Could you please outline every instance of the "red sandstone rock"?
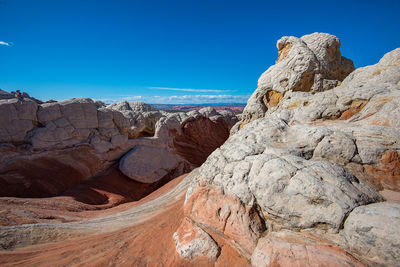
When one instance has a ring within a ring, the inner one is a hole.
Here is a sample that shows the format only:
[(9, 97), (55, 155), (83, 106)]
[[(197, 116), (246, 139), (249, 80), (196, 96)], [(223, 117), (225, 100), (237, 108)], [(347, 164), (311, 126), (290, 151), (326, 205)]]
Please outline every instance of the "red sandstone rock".
[(256, 246), (257, 241), (264, 229), (262, 221), (255, 209), (252, 207), (246, 206), (237, 198), (233, 196), (224, 194), (219, 188), (209, 187), (203, 187), (197, 186), (184, 208), (185, 215), (197, 223), (218, 234), (221, 234), (232, 242), (239, 250), (244, 255), (250, 256)]
[(120, 172), (117, 166), (114, 165), (109, 169), (101, 174), (78, 185), (70, 189), (55, 197), (41, 198), (14, 198), (4, 197), (0, 198), (0, 205), (2, 208), (0, 212), (0, 226), (18, 225), (32, 223), (56, 223), (78, 221), (91, 218), (104, 216), (133, 205), (138, 205), (159, 195), (166, 192), (181, 181), (186, 175), (176, 178), (170, 182), (171, 177), (164, 179), (152, 184), (144, 184), (131, 180)]
[(315, 267), (319, 266), (330, 267), (360, 267), (364, 265), (342, 250), (338, 248), (323, 244), (313, 244), (292, 236), (287, 239), (277, 236), (271, 235), (260, 239), (254, 252), (251, 259), (252, 266), (263, 267), (276, 267), (281, 266), (290, 267), (294, 266), (299, 267), (307, 267), (311, 266)]
[(229, 127), (225, 120), (221, 117), (214, 121), (213, 121), (206, 117), (190, 118), (182, 125), (182, 134), (175, 136), (174, 141), (174, 146), (178, 154), (184, 158), (196, 167), (199, 167), (215, 149), (222, 145), (229, 136)]
[(107, 167), (89, 146), (82, 145), (77, 147), (29, 154), (29, 150), (25, 155), (19, 155), (14, 158), (11, 157), (0, 164), (0, 196), (25, 197), (46, 197), (55, 195), (69, 189), (85, 180), (94, 176), (94, 175)]
[[(13, 251), (0, 251), (0, 266), (55, 266), (170, 266), (194, 266), (198, 267), (207, 266), (233, 266), (248, 266), (248, 262), (233, 249), (222, 239), (217, 241), (221, 248), (221, 253), (216, 262), (210, 260), (204, 257), (199, 257), (190, 261), (179, 256), (176, 252), (172, 236), (183, 220), (183, 208), (184, 194), (174, 202), (168, 203), (164, 211), (149, 217), (145, 222), (138, 224), (132, 221), (132, 226), (108, 233), (102, 234), (91, 233), (92, 235), (84, 238), (65, 240), (61, 242), (32, 246)], [(125, 208), (120, 206), (108, 210), (97, 212), (97, 217), (103, 217), (110, 211), (115, 212), (145, 203), (150, 199), (156, 199), (174, 188), (181, 179), (175, 179), (137, 203), (133, 202), (124, 204)]]
[(184, 258), (192, 259), (196, 257), (203, 256), (212, 259), (216, 259), (219, 254), (219, 247), (211, 237), (203, 230), (199, 227), (194, 225), (192, 221), (188, 218), (184, 218), (181, 224), (178, 229), (173, 236), (176, 246), (177, 252)]
[(392, 150), (388, 150), (382, 155), (379, 166), (365, 165), (364, 164), (364, 168), (368, 175), (372, 176), (376, 183), (380, 184), (384, 189), (387, 189), (400, 192), (400, 155), (396, 151)]

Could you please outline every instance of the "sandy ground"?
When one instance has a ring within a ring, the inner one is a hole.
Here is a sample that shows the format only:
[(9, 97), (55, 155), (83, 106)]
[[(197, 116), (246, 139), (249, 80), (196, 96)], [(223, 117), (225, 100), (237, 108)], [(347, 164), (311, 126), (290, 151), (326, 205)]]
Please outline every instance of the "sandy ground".
[(0, 266), (7, 266), (247, 266), (248, 262), (220, 237), (216, 240), (221, 248), (221, 254), (216, 262), (211, 262), (204, 258), (200, 258), (190, 261), (180, 258), (176, 252), (172, 236), (180, 224), (183, 217), (183, 203), (185, 194), (189, 181), (183, 176), (173, 180), (154, 192), (137, 201), (123, 204), (106, 210), (82, 211), (91, 214), (83, 220), (65, 223), (42, 223), (4, 226), (0, 228), (0, 242), (4, 250), (0, 252)]

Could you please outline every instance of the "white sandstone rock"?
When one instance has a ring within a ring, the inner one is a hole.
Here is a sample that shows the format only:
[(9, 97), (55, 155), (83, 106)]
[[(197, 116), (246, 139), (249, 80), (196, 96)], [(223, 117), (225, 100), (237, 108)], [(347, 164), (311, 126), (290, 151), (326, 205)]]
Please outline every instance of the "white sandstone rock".
[(371, 261), (387, 266), (395, 266), (399, 264), (400, 258), (400, 204), (396, 203), (383, 202), (357, 207), (351, 212), (344, 224), (343, 234), (351, 251)]
[(124, 174), (138, 182), (147, 183), (152, 183), (157, 181), (168, 174), (172, 172), (179, 167), (179, 160), (173, 152), (166, 148), (155, 146), (141, 145), (137, 145), (121, 159), (119, 167)]
[(338, 38), (332, 35), (324, 33), (314, 33), (298, 38), (291, 36), (282, 37), (277, 43), (278, 52), (279, 54), (277, 63), (264, 72), (259, 79), (257, 89), (250, 98), (244, 111), (244, 120), (249, 120), (262, 117), (267, 110), (277, 105), (282, 97), (289, 91), (298, 92), (318, 92), (328, 90), (340, 83), (354, 68), (352, 61), (341, 56), (340, 51), (340, 42)]

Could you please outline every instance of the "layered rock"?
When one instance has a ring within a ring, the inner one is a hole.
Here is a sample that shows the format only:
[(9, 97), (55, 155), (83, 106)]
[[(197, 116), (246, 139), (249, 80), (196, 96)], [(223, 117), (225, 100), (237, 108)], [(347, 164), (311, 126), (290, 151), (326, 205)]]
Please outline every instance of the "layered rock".
[[(118, 120), (112, 117), (105, 123), (104, 116), (99, 104), (90, 99), (73, 99), (61, 102), (38, 105), (27, 98), (21, 105), (16, 99), (0, 100), (1, 120), (0, 124), (1, 134), (1, 147), (2, 153), (0, 160), (1, 177), (0, 181), (2, 185), (1, 196), (37, 197), (57, 194), (95, 175), (109, 167), (116, 159), (129, 150), (129, 146), (125, 146), (127, 139), (124, 135), (123, 126), (117, 127)], [(115, 114), (116, 117), (126, 120), (122, 114)]]
[[(202, 184), (194, 189), (190, 197), (186, 199), (185, 204), (184, 213), (186, 217), (194, 221), (212, 233), (224, 236), (235, 247), (245, 256), (249, 257), (256, 246), (258, 238), (265, 229), (263, 221), (256, 210), (254, 206), (249, 206), (244, 204), (236, 197), (232, 195), (226, 194), (218, 187), (210, 187)], [(193, 178), (193, 173), (192, 175), (187, 178)]]
[[(186, 195), (185, 215), (200, 225), (211, 235), (220, 235), (234, 245), (242, 255), (251, 256), (253, 266), (298, 266), (321, 265), (327, 261), (337, 262), (336, 266), (363, 266), (346, 252), (350, 253), (366, 264), (376, 264), (389, 265), (400, 260), (396, 252), (389, 252), (389, 246), (398, 246), (395, 240), (400, 239), (400, 235), (386, 223), (378, 224), (378, 217), (385, 217), (397, 227), (399, 204), (370, 204), (384, 200), (377, 190), (386, 189), (398, 191), (398, 158), (400, 134), (398, 110), (400, 86), (400, 48), (388, 53), (375, 65), (361, 68), (349, 74), (354, 68), (352, 62), (340, 56), (340, 42), (335, 36), (317, 33), (300, 38), (284, 37), (278, 42), (279, 57), (276, 65), (272, 66), (261, 76), (257, 89), (249, 100), (241, 120), (231, 131), (231, 137), (218, 149), (211, 154), (200, 168), (190, 174), (193, 182)], [(227, 219), (212, 219), (218, 214), (225, 214), (223, 208), (219, 209), (219, 203), (229, 203), (233, 201), (243, 208), (228, 212)], [(215, 230), (225, 223), (237, 229), (246, 229), (238, 239), (228, 231)], [(314, 241), (305, 241), (295, 233), (307, 233)], [(246, 215), (251, 208), (256, 216)], [(216, 187), (220, 197), (215, 198)], [(291, 232), (288, 239), (285, 231)], [(391, 237), (382, 233), (389, 232)]]
[[(6, 196), (34, 197), (56, 195), (105, 170), (124, 156), (121, 162), (121, 171), (129, 177), (140, 182), (153, 183), (163, 179), (172, 179), (200, 165), (212, 151), (223, 143), (229, 134), (230, 126), (237, 121), (233, 112), (221, 114), (213, 110), (206, 109), (200, 112), (171, 114), (159, 111), (144, 103), (138, 102), (123, 102), (106, 107), (104, 103), (87, 98), (73, 99), (60, 102), (39, 104), (27, 98), (21, 105), (15, 98), (0, 100), (0, 152), (0, 182), (2, 186), (1, 195)], [(204, 141), (209, 140), (215, 141), (205, 145)], [(213, 133), (215, 138), (206, 137)], [(196, 134), (200, 139), (193, 138)], [(202, 133), (195, 133), (201, 129)]]
[(268, 236), (261, 238), (258, 243), (251, 258), (251, 262), (252, 266), (262, 267), (263, 266), (275, 267), (280, 266), (324, 266), (339, 267), (341, 266), (356, 267), (366, 266), (341, 249), (333, 246), (321, 240), (316, 240), (304, 235), (287, 231), (283, 231), (278, 233), (273, 233)]

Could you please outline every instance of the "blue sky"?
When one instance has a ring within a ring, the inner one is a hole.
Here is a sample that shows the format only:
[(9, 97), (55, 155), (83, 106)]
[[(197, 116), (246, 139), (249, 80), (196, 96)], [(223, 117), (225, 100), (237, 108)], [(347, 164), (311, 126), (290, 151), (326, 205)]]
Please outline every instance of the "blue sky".
[(386, 53), (400, 46), (400, 20), (398, 16), (400, 0), (362, 1), (233, 1), (186, 0), (180, 1), (84, 0), (0, 0), (0, 88), (7, 91), (20, 89), (37, 98), (45, 100), (52, 99), (60, 100), (76, 97), (90, 97), (108, 102), (124, 100), (139, 100), (151, 103), (204, 103), (227, 102), (244, 103), (257, 86), (257, 79), (277, 58), (276, 41), (284, 35), (300, 36), (314, 32), (327, 32), (338, 36), (342, 43), (342, 55), (352, 59), (357, 67), (374, 64)]

